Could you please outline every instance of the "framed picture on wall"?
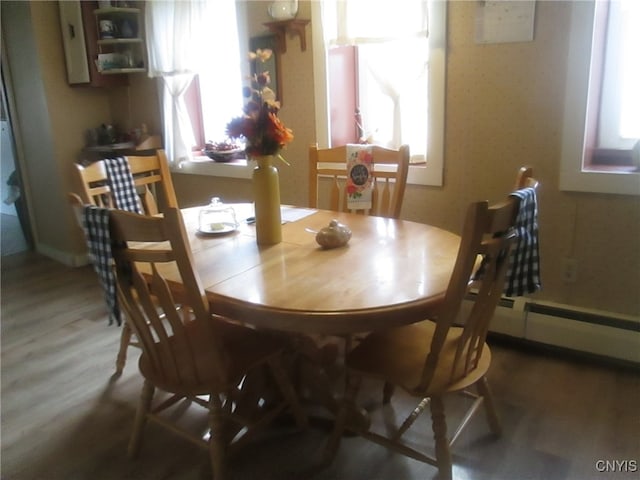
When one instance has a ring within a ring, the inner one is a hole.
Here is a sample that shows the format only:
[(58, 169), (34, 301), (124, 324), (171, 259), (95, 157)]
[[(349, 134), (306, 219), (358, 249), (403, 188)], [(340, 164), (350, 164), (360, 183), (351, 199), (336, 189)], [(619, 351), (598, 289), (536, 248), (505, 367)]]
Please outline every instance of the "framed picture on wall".
[(256, 61), (251, 63), (251, 74), (253, 75), (268, 71), (270, 78), (270, 83), (268, 86), (276, 93), (276, 97), (280, 104), (283, 104), (282, 88), (280, 78), (280, 60), (275, 35), (265, 35), (259, 36), (251, 37), (249, 43), (249, 50), (254, 52), (258, 49), (272, 49), (272, 56), (267, 62)]

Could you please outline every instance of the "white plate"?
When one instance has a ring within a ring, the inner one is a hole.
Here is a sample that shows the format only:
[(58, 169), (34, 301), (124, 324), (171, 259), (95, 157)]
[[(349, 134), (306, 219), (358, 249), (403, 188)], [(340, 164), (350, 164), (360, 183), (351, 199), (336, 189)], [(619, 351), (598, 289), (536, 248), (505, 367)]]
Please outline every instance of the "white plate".
[(237, 226), (232, 223), (220, 222), (222, 223), (214, 223), (206, 227), (198, 228), (197, 232), (203, 235), (213, 236), (220, 235), (232, 232), (236, 230)]

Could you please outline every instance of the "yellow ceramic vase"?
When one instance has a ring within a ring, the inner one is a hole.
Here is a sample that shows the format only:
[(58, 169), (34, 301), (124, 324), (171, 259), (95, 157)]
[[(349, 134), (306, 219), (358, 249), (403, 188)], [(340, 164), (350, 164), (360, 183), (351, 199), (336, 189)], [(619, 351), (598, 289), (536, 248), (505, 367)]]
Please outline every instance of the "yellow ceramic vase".
[(253, 171), (252, 177), (255, 207), (256, 231), (256, 240), (259, 245), (272, 245), (282, 242), (280, 200), (279, 179), (278, 170), (273, 164), (273, 156), (271, 155), (253, 157), (257, 164)]

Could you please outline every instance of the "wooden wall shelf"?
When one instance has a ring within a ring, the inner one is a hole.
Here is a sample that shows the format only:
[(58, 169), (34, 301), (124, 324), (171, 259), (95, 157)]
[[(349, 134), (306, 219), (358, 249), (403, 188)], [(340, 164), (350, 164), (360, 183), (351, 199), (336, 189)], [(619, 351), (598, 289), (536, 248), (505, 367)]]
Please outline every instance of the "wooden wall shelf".
[(288, 32), (292, 36), (298, 36), (300, 40), (301, 51), (306, 51), (306, 42), (305, 29), (310, 20), (296, 19), (291, 19), (282, 21), (270, 22), (263, 24), (269, 28), (269, 30), (275, 34), (279, 53), (286, 53), (286, 37)]

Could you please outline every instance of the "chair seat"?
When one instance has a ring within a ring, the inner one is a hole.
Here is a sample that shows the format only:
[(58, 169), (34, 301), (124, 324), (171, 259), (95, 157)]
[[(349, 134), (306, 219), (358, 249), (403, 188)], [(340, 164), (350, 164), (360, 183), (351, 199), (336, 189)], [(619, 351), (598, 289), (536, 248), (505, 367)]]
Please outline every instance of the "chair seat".
[[(371, 333), (347, 355), (346, 362), (349, 369), (399, 386), (414, 396), (423, 397), (462, 390), (478, 381), (488, 370), (491, 360), (490, 348), (485, 344), (477, 368), (465, 376), (457, 375), (451, 376), (451, 368), (460, 336), (464, 329), (457, 327), (450, 327), (440, 357), (443, 361), (438, 362), (434, 377), (427, 390), (419, 390), (419, 386), (425, 361), (429, 352), (436, 327), (434, 322), (426, 320), (422, 322), (384, 331)], [(458, 370), (462, 371), (462, 364)]]
[[(175, 376), (170, 377), (154, 370), (148, 356), (143, 352), (140, 358), (139, 367), (142, 375), (164, 391), (187, 396), (207, 394), (212, 391), (223, 391), (235, 386), (246, 372), (255, 366), (280, 353), (288, 346), (288, 340), (286, 336), (270, 332), (258, 331), (222, 320), (212, 318), (215, 334), (226, 352), (227, 364), (220, 373), (215, 368), (216, 362), (214, 342), (211, 336), (212, 330), (203, 326), (197, 321), (190, 321), (185, 324), (185, 331), (190, 340), (193, 350), (177, 349), (172, 353), (176, 356), (175, 364), (179, 366), (191, 365), (185, 357), (193, 354), (197, 372), (187, 369), (175, 372)], [(176, 342), (170, 340), (170, 344), (175, 346)]]

